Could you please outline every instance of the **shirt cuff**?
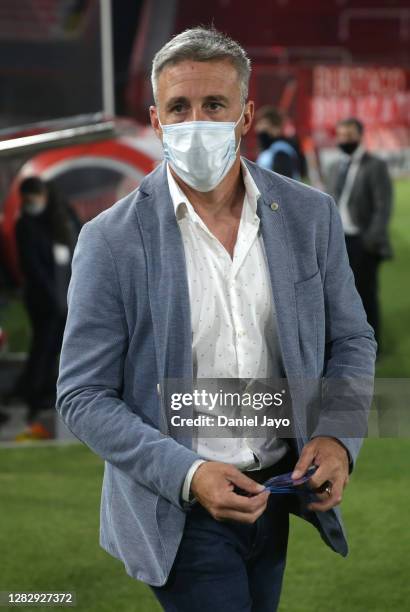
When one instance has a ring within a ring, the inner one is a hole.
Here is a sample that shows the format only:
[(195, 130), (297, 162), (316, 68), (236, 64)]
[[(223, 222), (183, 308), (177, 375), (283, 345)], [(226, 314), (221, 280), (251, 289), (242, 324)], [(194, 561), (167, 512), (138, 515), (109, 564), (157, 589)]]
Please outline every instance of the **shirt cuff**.
[(183, 484), (181, 498), (182, 496), (183, 501), (188, 502), (186, 503), (192, 502), (194, 498), (190, 494), (191, 481), (196, 471), (202, 463), (205, 463), (205, 461), (200, 459), (193, 462), (187, 473)]

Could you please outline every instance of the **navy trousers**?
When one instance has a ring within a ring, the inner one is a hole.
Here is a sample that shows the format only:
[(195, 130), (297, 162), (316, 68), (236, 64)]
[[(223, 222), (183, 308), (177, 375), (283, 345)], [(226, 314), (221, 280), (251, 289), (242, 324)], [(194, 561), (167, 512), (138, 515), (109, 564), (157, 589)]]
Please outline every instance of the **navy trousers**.
[(364, 306), (369, 324), (373, 327), (379, 351), (380, 353), (380, 315), (378, 291), (378, 277), (379, 267), (382, 260), (379, 256), (368, 252), (363, 246), (361, 237), (355, 235), (345, 237), (350, 266), (351, 266), (355, 280), (355, 284)]
[(289, 525), (288, 496), (270, 495), (267, 508), (263, 515), (252, 525), (231, 521), (217, 521), (198, 503), (189, 511), (184, 532), (178, 552), (167, 583), (161, 587), (151, 587), (163, 608), (167, 612), (276, 612), (278, 605), (285, 566)]

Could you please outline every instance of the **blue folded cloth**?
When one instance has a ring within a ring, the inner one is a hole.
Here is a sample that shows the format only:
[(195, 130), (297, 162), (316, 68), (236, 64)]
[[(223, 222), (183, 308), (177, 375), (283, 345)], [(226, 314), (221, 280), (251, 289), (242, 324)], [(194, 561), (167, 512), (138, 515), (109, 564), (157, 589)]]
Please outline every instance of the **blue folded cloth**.
[(292, 472), (278, 475), (269, 479), (264, 483), (265, 489), (274, 494), (281, 494), (288, 493), (295, 494), (312, 491), (308, 488), (302, 486), (312, 477), (318, 466), (310, 466), (304, 476), (295, 480), (291, 478)]

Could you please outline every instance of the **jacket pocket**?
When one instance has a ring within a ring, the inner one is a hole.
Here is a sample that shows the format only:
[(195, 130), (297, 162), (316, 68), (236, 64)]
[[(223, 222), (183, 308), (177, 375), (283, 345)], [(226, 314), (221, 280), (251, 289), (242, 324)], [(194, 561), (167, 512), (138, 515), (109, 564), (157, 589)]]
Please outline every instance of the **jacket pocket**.
[(306, 377), (316, 377), (321, 375), (324, 358), (325, 318), (324, 297), (322, 281), (320, 273), (318, 269), (315, 274), (307, 279), (295, 283), (295, 290), (298, 321), (298, 327), (299, 345), (302, 361), (305, 371)]

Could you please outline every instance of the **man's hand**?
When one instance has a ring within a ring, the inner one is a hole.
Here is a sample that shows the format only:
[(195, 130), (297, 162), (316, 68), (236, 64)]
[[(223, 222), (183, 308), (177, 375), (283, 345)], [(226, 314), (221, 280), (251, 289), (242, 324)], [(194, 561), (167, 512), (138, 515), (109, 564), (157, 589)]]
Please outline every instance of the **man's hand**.
[(314, 489), (321, 487), (328, 480), (331, 484), (331, 493), (330, 497), (327, 493), (316, 493), (320, 501), (309, 504), (308, 509), (318, 511), (325, 511), (341, 503), (342, 499), (343, 491), (349, 480), (349, 462), (348, 453), (344, 446), (335, 438), (322, 436), (315, 438), (305, 445), (298, 461), (293, 471), (292, 478), (297, 479), (304, 475), (310, 465), (315, 464), (318, 468), (315, 473), (309, 481), (309, 485)]
[[(255, 482), (230, 464), (220, 462), (208, 461), (199, 466), (194, 475), (191, 484), (191, 491), (197, 500), (215, 519), (220, 521), (229, 519), (245, 523), (254, 523), (265, 510), (269, 496), (269, 492), (264, 491), (264, 486)], [(235, 485), (249, 494), (250, 497), (240, 495), (234, 492)]]

